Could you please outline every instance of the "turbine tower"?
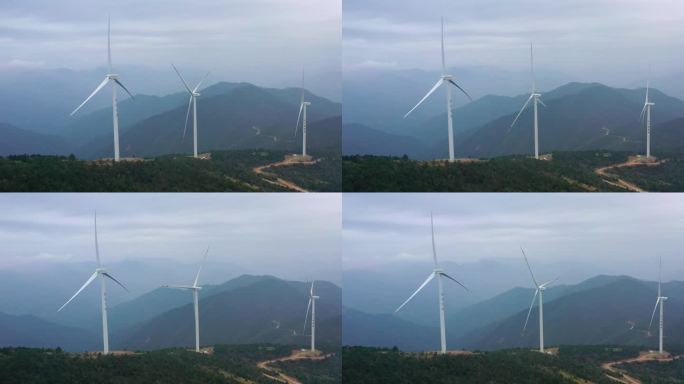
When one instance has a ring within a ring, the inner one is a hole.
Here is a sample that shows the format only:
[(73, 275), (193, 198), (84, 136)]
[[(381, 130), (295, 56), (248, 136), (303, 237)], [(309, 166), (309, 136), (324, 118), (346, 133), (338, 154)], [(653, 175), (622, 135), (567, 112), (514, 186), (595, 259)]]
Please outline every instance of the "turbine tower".
[(195, 328), (195, 351), (200, 352), (199, 325), (198, 293), (203, 288), (198, 285), (200, 273), (205, 262), (208, 254), (209, 248), (207, 248), (204, 254), (203, 260), (200, 266), (196, 275), (193, 285), (190, 286), (186, 285), (163, 285), (162, 288), (172, 288), (192, 291), (193, 295), (194, 310)]
[(524, 251), (521, 246), (522, 253), (536, 289), (531, 303), (523, 329), (523, 333), (525, 331), (535, 300), (538, 295), (539, 299), (539, 351), (543, 353), (544, 351), (544, 340), (543, 317), (543, 292), (547, 287), (549, 285), (558, 279), (558, 278), (546, 282), (541, 284), (538, 283), (532, 271)]
[(659, 313), (660, 317), (659, 322), (659, 354), (663, 354), (663, 309), (664, 301), (667, 300), (667, 297), (662, 296), (661, 290), (662, 272), (662, 257), (660, 257), (659, 268), (658, 294), (657, 299), (651, 319), (649, 326), (649, 330), (650, 330), (654, 317), (655, 313), (660, 305)]
[(298, 131), (299, 123), (301, 117), (302, 123), (302, 130), (303, 134), (302, 143), (302, 156), (307, 156), (306, 150), (307, 138), (307, 107), (312, 103), (305, 101), (304, 94), (304, 68), (302, 71), (302, 83), (301, 92), (300, 107), (296, 126), (295, 133), (295, 138)]
[(651, 123), (651, 118), (650, 120), (651, 112), (651, 107), (656, 104), (649, 100), (649, 81), (647, 81), (646, 94), (645, 98), (645, 102), (641, 112), (640, 119), (643, 123), (644, 113), (646, 116), (646, 157), (649, 158), (651, 157), (650, 152), (650, 145)]
[(120, 158), (119, 151), (119, 129), (117, 103), (117, 85), (121, 87), (132, 99), (134, 99), (133, 95), (128, 90), (119, 80), (119, 75), (112, 72), (110, 35), (111, 27), (110, 19), (108, 17), (108, 40), (107, 44), (108, 54), (108, 73), (105, 78), (100, 84), (70, 115), (72, 116), (79, 110), (96, 94), (109, 83), (111, 83), (112, 95), (113, 128), (114, 142), (114, 160), (118, 162)]
[(442, 69), (442, 74), (437, 82), (433, 87), (403, 118), (407, 117), (417, 108), (433, 93), (442, 85), (446, 85), (447, 118), (448, 124), (449, 162), (454, 162), (454, 141), (452, 115), (452, 90), (450, 85), (453, 85), (466, 95), (471, 102), (472, 100), (471, 96), (453, 80), (453, 76), (446, 73), (444, 45), (444, 23), (442, 17), (441, 24), (441, 47)]
[(531, 43), (530, 48), (531, 69), (532, 85), (532, 89), (529, 97), (522, 107), (518, 114), (516, 116), (509, 129), (512, 129), (519, 117), (526, 108), (531, 100), (533, 102), (534, 120), (534, 149), (535, 159), (539, 159), (538, 131), (538, 103), (544, 106), (547, 106), (540, 100), (541, 94), (537, 91), (534, 73), (533, 47)]
[(193, 153), (194, 159), (198, 157), (197, 127), (197, 108), (196, 99), (201, 95), (198, 91), (202, 83), (206, 78), (209, 74), (209, 72), (199, 81), (195, 87), (191, 90), (189, 86), (173, 63), (172, 66), (190, 95), (183, 134), (183, 141), (184, 141), (187, 129), (188, 120), (191, 108), (193, 111)]
[(309, 310), (311, 310), (311, 352), (315, 352), (315, 302), (321, 297), (314, 295), (314, 280), (312, 282), (309, 294), (309, 302), (308, 302), (304, 325), (304, 333), (308, 319)]
[(432, 249), (434, 266), (433, 271), (418, 289), (403, 303), (395, 310), (395, 314), (399, 311), (410, 301), (415, 297), (417, 293), (423, 289), (428, 283), (436, 277), (438, 284), (439, 315), (440, 319), (440, 329), (441, 351), (442, 354), (446, 353), (446, 341), (445, 318), (445, 312), (443, 286), (441, 278), (444, 277), (456, 282), (467, 291), (469, 290), (462, 284), (444, 272), (444, 270), (438, 266), (437, 256), (436, 254), (434, 236), (434, 226), (432, 212), (431, 214)]
[(95, 249), (97, 264), (96, 270), (77, 292), (64, 304), (58, 309), (58, 313), (64, 308), (92, 282), (98, 277), (100, 277), (100, 291), (101, 301), (102, 321), (103, 343), (103, 352), (106, 356), (109, 352), (108, 325), (107, 318), (106, 293), (106, 278), (110, 279), (128, 291), (126, 287), (113, 277), (109, 273), (102, 265), (100, 260), (99, 251), (97, 231), (97, 217), (95, 213), (94, 223)]

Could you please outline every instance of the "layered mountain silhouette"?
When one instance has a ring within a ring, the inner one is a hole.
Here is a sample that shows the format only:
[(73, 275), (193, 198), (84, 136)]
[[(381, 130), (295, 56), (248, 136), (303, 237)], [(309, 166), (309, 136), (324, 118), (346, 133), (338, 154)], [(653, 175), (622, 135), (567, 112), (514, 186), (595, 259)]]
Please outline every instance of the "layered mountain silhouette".
[[(641, 281), (627, 276), (598, 276), (575, 285), (552, 287), (544, 293), (545, 345), (588, 345), (611, 344), (657, 346), (657, 316), (649, 331), (649, 325), (657, 290), (656, 283)], [(530, 315), (530, 320), (524, 333), (523, 326), (534, 290), (530, 288), (515, 288), (489, 299), (447, 315), (447, 335), (450, 349), (461, 348), (487, 350), (523, 347), (535, 347), (538, 343), (538, 309), (536, 303)], [(437, 322), (430, 326), (422, 325), (387, 314), (370, 314), (355, 310), (346, 309), (343, 313), (343, 344), (348, 345), (358, 345), (390, 347), (395, 345), (405, 350), (435, 350), (439, 345), (439, 331)], [(684, 323), (684, 282), (670, 282), (663, 284), (663, 290), (670, 298), (666, 303), (666, 346), (684, 347), (684, 336), (676, 332)]]
[[(544, 152), (563, 150), (567, 151), (601, 149), (634, 151), (643, 151), (645, 139), (645, 123), (638, 120), (644, 99), (645, 89), (627, 89), (613, 88), (597, 83), (569, 83), (551, 91), (543, 92), (542, 99), (548, 107), (539, 106), (540, 150)], [(490, 157), (514, 154), (530, 154), (533, 147), (533, 114), (531, 108), (522, 113), (515, 126), (511, 129), (511, 124), (528, 95), (510, 96), (485, 96), (454, 110), (455, 147), (457, 156), (472, 157)], [(408, 119), (412, 123), (393, 130), (387, 128), (383, 130), (387, 135), (378, 140), (368, 140), (368, 129), (378, 129), (372, 125), (367, 125), (365, 129), (345, 129), (343, 153), (348, 154), (395, 154), (402, 151), (413, 158), (423, 159), (444, 157), (448, 149), (445, 112), (432, 117)], [(651, 89), (651, 97), (655, 105), (652, 118), (652, 147), (654, 151), (666, 152), (679, 151), (684, 139), (684, 131), (675, 127), (682, 127), (680, 118), (684, 117), (684, 101), (669, 96), (655, 89)], [(407, 141), (407, 135), (420, 143), (413, 145)], [(364, 142), (363, 146), (348, 143)]]

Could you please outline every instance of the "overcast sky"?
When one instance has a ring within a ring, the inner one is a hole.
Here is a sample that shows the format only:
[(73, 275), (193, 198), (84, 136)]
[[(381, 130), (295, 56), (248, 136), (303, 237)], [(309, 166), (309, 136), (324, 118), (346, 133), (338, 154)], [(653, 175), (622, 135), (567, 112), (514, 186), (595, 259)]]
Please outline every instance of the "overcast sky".
[(444, 15), (447, 66), (488, 66), (510, 70), (529, 69), (529, 43), (534, 40), (536, 48), (535, 61), (541, 70), (565, 73), (577, 81), (627, 82), (630, 78), (646, 76), (650, 63), (654, 79), (681, 72), (684, 55), (684, 2), (677, 0), (581, 0), (567, 1), (521, 0), (508, 1), (492, 0), (468, 1), (434, 0), (413, 1), (402, 0), (389, 3), (381, 0), (345, 0), (343, 13), (344, 59), (345, 70), (362, 67), (440, 69), (440, 17)]
[(536, 194), (532, 193), (522, 194), (408, 194), (345, 194), (343, 198), (343, 269), (376, 269), (384, 264), (423, 261), (431, 264), (430, 223), (430, 209), (434, 210), (436, 246), (440, 260), (467, 263), (485, 259), (507, 259), (522, 260), (519, 246), (523, 246), (531, 260), (537, 262), (571, 262), (584, 263), (597, 266), (596, 273), (624, 274), (653, 279), (657, 278), (657, 257), (663, 256), (664, 278), (684, 280), (683, 260), (684, 198), (681, 194)]
[(0, 268), (25, 267), (37, 263), (66, 263), (94, 261), (93, 210), (97, 209), (101, 255), (105, 265), (125, 260), (143, 261), (149, 258), (174, 260), (192, 265), (193, 271), (205, 248), (209, 246), (211, 261), (229, 263), (260, 274), (270, 274), (285, 278), (303, 277), (322, 278), (338, 282), (340, 273), (340, 215), (341, 197), (337, 194), (99, 194), (1, 194), (0, 199)]
[(213, 72), (211, 83), (217, 80), (248, 81), (260, 84), (281, 82), (300, 78), (302, 65), (306, 64), (307, 72), (320, 73), (340, 70), (341, 0), (151, 0), (147, 1), (123, 0), (112, 1), (96, 0), (3, 0), (0, 5), (0, 68), (35, 67), (82, 69), (106, 67), (107, 15), (112, 17), (112, 51), (114, 67), (145, 66), (169, 68), (172, 61), (182, 68), (190, 68)]

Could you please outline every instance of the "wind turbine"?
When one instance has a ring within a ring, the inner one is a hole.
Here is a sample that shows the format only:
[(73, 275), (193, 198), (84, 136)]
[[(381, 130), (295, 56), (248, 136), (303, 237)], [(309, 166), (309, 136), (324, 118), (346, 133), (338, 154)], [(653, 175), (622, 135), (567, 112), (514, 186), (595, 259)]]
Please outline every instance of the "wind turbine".
[(659, 354), (663, 354), (663, 305), (665, 300), (667, 300), (667, 297), (662, 296), (661, 291), (662, 269), (662, 257), (660, 257), (659, 268), (658, 294), (657, 299), (651, 319), (649, 326), (649, 330), (650, 330), (654, 317), (657, 308), (660, 304), (660, 308), (659, 312), (660, 316), (659, 323)]
[(197, 118), (196, 99), (201, 95), (198, 90), (202, 83), (208, 76), (209, 72), (200, 80), (195, 87), (191, 90), (189, 86), (173, 63), (172, 66), (190, 95), (183, 134), (183, 142), (185, 137), (187, 128), (188, 120), (191, 108), (192, 108), (193, 112), (193, 150), (194, 158), (198, 158), (197, 128)]
[(109, 17), (108, 19), (108, 40), (107, 44), (108, 54), (108, 73), (105, 78), (100, 84), (70, 115), (72, 116), (79, 110), (96, 94), (108, 83), (112, 83), (111, 90), (112, 88), (112, 101), (113, 123), (114, 145), (114, 160), (118, 162), (120, 158), (119, 153), (119, 130), (118, 121), (117, 98), (117, 85), (121, 87), (132, 99), (134, 99), (133, 95), (128, 90), (119, 80), (119, 75), (112, 73), (110, 33), (111, 30), (110, 25), (111, 25)]
[(315, 350), (315, 302), (321, 297), (314, 295), (314, 280), (312, 282), (309, 294), (309, 302), (308, 302), (306, 315), (305, 317), (304, 328), (306, 328), (307, 321), (308, 319), (309, 309), (311, 309), (311, 351), (314, 352)]
[(447, 116), (448, 124), (449, 156), (449, 162), (454, 162), (454, 144), (452, 114), (452, 88), (448, 85), (453, 85), (466, 95), (471, 102), (472, 100), (471, 96), (453, 80), (453, 76), (446, 73), (444, 46), (444, 23), (442, 17), (441, 24), (441, 47), (442, 69), (442, 74), (437, 82), (433, 87), (403, 118), (407, 117), (417, 108), (433, 93), (442, 85), (446, 85)]
[(199, 291), (203, 288), (200, 286), (198, 286), (199, 276), (208, 254), (209, 248), (207, 248), (204, 255), (202, 263), (199, 268), (192, 286), (184, 285), (164, 285), (161, 287), (168, 288), (172, 288), (192, 291), (193, 295), (194, 308), (195, 330), (195, 351), (200, 353), (199, 328), (199, 318), (198, 301), (198, 297)]
[(521, 246), (521, 250), (525, 260), (527, 266), (529, 270), (534, 284), (536, 289), (527, 316), (523, 329), (523, 333), (525, 331), (535, 300), (538, 294), (539, 300), (539, 328), (540, 336), (539, 348), (540, 352), (544, 353), (544, 341), (543, 318), (543, 292), (547, 287), (549, 285), (558, 279), (558, 278), (551, 280), (541, 284), (538, 283), (532, 271), (524, 251)]
[(533, 47), (530, 43), (531, 74), (532, 80), (532, 88), (530, 96), (524, 104), (512, 123), (509, 130), (514, 126), (519, 117), (526, 108), (531, 101), (533, 101), (534, 119), (534, 147), (535, 159), (539, 159), (538, 132), (538, 103), (546, 107), (546, 106), (540, 98), (541, 94), (537, 91), (536, 87), (536, 83), (534, 74), (534, 70)]
[(651, 157), (650, 152), (650, 145), (651, 123), (650, 117), (651, 113), (651, 107), (656, 104), (649, 100), (649, 81), (647, 81), (646, 94), (645, 98), (645, 102), (641, 112), (640, 119), (643, 123), (644, 113), (646, 114), (646, 157), (649, 158)]
[(432, 212), (431, 214), (431, 222), (432, 244), (434, 267), (433, 271), (418, 289), (403, 303), (395, 310), (395, 314), (399, 311), (410, 301), (415, 297), (417, 293), (423, 289), (428, 283), (436, 277), (438, 284), (438, 294), (439, 306), (440, 326), (441, 348), (441, 354), (446, 353), (446, 342), (445, 319), (445, 312), (443, 286), (441, 278), (444, 277), (456, 282), (467, 291), (469, 290), (462, 284), (444, 272), (444, 270), (438, 266), (437, 256), (436, 254), (434, 236), (434, 226)]
[(107, 317), (106, 292), (106, 278), (110, 279), (119, 285), (127, 291), (128, 291), (126, 287), (113, 277), (109, 273), (102, 265), (100, 260), (99, 251), (97, 231), (97, 217), (95, 213), (94, 225), (95, 231), (95, 246), (97, 265), (96, 270), (77, 292), (63, 305), (58, 309), (58, 313), (64, 308), (80, 293), (92, 282), (98, 277), (100, 277), (101, 286), (100, 290), (101, 300), (102, 320), (103, 342), (103, 353), (108, 355), (109, 351), (108, 326)]
[(295, 137), (297, 133), (299, 125), (300, 118), (302, 118), (302, 130), (303, 134), (302, 143), (302, 156), (307, 156), (306, 152), (307, 120), (307, 107), (312, 103), (305, 101), (304, 94), (304, 68), (302, 71), (302, 83), (301, 92), (300, 107), (296, 126), (295, 133)]

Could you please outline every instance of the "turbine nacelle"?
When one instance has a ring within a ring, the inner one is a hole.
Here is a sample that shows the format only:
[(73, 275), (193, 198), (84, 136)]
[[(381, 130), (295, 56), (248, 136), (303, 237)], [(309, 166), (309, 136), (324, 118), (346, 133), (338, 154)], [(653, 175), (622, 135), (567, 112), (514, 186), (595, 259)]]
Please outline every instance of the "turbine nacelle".
[(106, 77), (111, 80), (117, 80), (119, 79), (119, 75), (117, 74), (107, 74)]
[(301, 103), (303, 104), (302, 105), (306, 106), (310, 106), (311, 104), (311, 102), (305, 101)]

